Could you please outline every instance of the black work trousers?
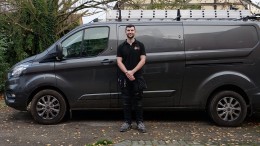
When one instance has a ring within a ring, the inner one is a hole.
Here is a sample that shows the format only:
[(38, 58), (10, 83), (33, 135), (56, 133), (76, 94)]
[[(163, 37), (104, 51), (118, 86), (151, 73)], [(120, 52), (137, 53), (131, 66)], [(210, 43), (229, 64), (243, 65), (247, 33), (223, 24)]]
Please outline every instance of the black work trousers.
[(134, 108), (136, 121), (137, 123), (139, 122), (143, 122), (143, 115), (142, 100), (142, 96), (143, 92), (141, 91), (136, 91), (134, 85), (135, 87), (134, 81), (129, 81), (128, 79), (126, 87), (121, 88), (121, 95), (123, 103), (124, 113), (124, 118), (125, 122), (129, 123), (130, 125), (132, 122), (132, 108)]

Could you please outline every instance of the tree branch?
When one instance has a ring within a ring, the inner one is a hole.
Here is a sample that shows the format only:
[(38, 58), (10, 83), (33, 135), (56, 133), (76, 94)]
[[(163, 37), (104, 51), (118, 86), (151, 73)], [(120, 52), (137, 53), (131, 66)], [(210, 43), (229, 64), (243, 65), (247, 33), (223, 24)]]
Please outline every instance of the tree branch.
[[(102, 9), (104, 10), (105, 8), (99, 6), (102, 5), (106, 5), (111, 2), (112, 2), (117, 0), (109, 0), (98, 2), (100, 1), (90, 0), (92, 1), (88, 1), (81, 4), (71, 11), (67, 13), (64, 13), (57, 16), (60, 17), (64, 16), (65, 17), (58, 22), (58, 23), (62, 23), (69, 18), (70, 14), (71, 16), (72, 14), (84, 9), (91, 8), (95, 8)], [(85, 15), (84, 13), (83, 15)]]
[(10, 21), (6, 20), (7, 23), (13, 24), (18, 26), (28, 32), (33, 33), (35, 32), (33, 30), (22, 25), (15, 20), (10, 17), (8, 16), (10, 15), (4, 14), (9, 20), (10, 18)]

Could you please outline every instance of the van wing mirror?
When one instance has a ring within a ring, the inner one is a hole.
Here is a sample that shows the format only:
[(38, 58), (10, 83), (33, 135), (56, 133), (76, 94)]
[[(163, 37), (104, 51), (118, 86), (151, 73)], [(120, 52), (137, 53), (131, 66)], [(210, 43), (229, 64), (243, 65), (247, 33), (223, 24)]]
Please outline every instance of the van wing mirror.
[(59, 43), (57, 44), (56, 45), (56, 58), (57, 60), (61, 60), (63, 57), (63, 49), (61, 44)]

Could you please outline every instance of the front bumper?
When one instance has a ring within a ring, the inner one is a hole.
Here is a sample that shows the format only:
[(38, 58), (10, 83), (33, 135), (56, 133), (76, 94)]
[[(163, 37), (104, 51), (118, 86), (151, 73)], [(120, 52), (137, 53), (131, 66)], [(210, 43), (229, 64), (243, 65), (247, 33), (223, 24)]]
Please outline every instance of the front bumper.
[(5, 101), (6, 105), (7, 105), (13, 108), (18, 110), (25, 111), (27, 108), (27, 103), (29, 95), (28, 95), (24, 89), (24, 85), (20, 85), (19, 83), (19, 79), (8, 79), (10, 80), (6, 81), (5, 88), (6, 88), (4, 96), (5, 97)]

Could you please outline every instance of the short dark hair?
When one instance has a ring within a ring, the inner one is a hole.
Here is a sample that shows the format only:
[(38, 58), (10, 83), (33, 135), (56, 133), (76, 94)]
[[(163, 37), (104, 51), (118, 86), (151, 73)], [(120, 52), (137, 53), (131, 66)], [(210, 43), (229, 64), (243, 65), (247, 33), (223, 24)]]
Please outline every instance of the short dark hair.
[(125, 28), (125, 30), (128, 28), (134, 27), (135, 30), (135, 26), (132, 24), (128, 24)]

